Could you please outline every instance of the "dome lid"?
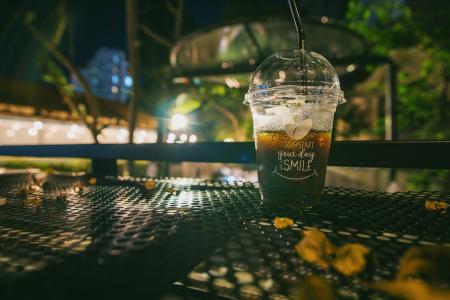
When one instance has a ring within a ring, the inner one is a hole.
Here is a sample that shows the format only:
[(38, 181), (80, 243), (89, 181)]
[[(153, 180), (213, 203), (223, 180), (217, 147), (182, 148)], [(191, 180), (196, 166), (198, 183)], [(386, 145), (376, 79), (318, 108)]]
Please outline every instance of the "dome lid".
[(256, 69), (251, 78), (248, 92), (245, 97), (245, 104), (256, 104), (260, 102), (279, 104), (286, 101), (311, 99), (320, 97), (330, 102), (334, 102), (337, 104), (345, 102), (344, 95), (340, 87), (339, 79), (335, 70), (331, 64), (322, 56), (316, 53), (298, 49), (296, 50), (285, 50), (274, 54), (265, 59)]

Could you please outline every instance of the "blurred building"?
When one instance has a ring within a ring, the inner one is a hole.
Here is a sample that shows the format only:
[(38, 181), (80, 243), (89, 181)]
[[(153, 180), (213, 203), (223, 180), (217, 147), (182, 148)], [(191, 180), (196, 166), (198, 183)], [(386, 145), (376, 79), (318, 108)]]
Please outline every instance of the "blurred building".
[[(89, 62), (86, 68), (82, 69), (81, 71), (90, 85), (94, 94), (101, 98), (120, 101), (122, 103), (126, 102), (133, 83), (132, 78), (128, 72), (129, 65), (124, 52), (123, 51), (102, 47), (97, 51)], [(70, 79), (74, 85), (77, 92), (83, 92), (83, 90), (73, 75)]]

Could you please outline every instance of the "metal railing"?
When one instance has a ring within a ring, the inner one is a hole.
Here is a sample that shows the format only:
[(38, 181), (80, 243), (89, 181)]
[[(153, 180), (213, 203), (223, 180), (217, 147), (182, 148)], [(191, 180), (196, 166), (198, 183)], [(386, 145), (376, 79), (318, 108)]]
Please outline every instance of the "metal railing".
[[(72, 157), (93, 159), (93, 171), (97, 173), (112, 175), (117, 172), (116, 159), (179, 162), (213, 162), (247, 164), (255, 163), (255, 150), (253, 142), (236, 142), (232, 143), (220, 142), (201, 142), (192, 144), (168, 144), (164, 143), (146, 144), (82, 144), (60, 145), (36, 145), (0, 146), (0, 155), (11, 156), (46, 157)], [(432, 169), (450, 169), (450, 141), (338, 141), (332, 143), (329, 161), (329, 165), (336, 166), (359, 167), (397, 168)]]

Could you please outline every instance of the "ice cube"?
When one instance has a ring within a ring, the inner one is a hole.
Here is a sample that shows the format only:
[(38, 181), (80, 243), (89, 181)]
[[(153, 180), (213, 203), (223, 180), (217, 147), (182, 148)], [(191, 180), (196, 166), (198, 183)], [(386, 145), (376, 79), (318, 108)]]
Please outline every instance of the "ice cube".
[(266, 110), (266, 114), (269, 115), (284, 116), (289, 114), (289, 108), (284, 106), (278, 106), (276, 107), (267, 108)]

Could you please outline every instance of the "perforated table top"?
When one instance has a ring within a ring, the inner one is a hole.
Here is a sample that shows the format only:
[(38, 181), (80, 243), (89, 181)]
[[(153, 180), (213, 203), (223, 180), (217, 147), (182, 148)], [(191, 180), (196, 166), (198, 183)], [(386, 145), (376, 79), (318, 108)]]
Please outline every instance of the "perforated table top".
[[(38, 297), (50, 299), (71, 298), (137, 298), (152, 299), (174, 293), (181, 297), (200, 298), (216, 297), (234, 299), (287, 299), (290, 287), (307, 275), (316, 274), (326, 279), (335, 287), (338, 297), (344, 299), (384, 299), (386, 295), (379, 295), (368, 289), (361, 277), (344, 278), (331, 270), (325, 271), (306, 263), (295, 253), (294, 246), (299, 240), (303, 229), (320, 228), (335, 245), (351, 242), (361, 243), (377, 252), (378, 264), (370, 279), (374, 281), (393, 278), (400, 255), (413, 245), (429, 245), (438, 244), (450, 247), (450, 219), (448, 214), (425, 211), (425, 200), (437, 199), (449, 202), (450, 194), (434, 192), (389, 194), (341, 188), (326, 188), (316, 209), (302, 214), (286, 211), (272, 211), (261, 203), (257, 186), (250, 183), (211, 182), (195, 179), (155, 179), (155, 189), (145, 189), (143, 178), (97, 178), (95, 185), (84, 176), (25, 174), (0, 175), (0, 299)], [(289, 216), (295, 220), (294, 226), (285, 230), (277, 230), (271, 222), (277, 216)]]

